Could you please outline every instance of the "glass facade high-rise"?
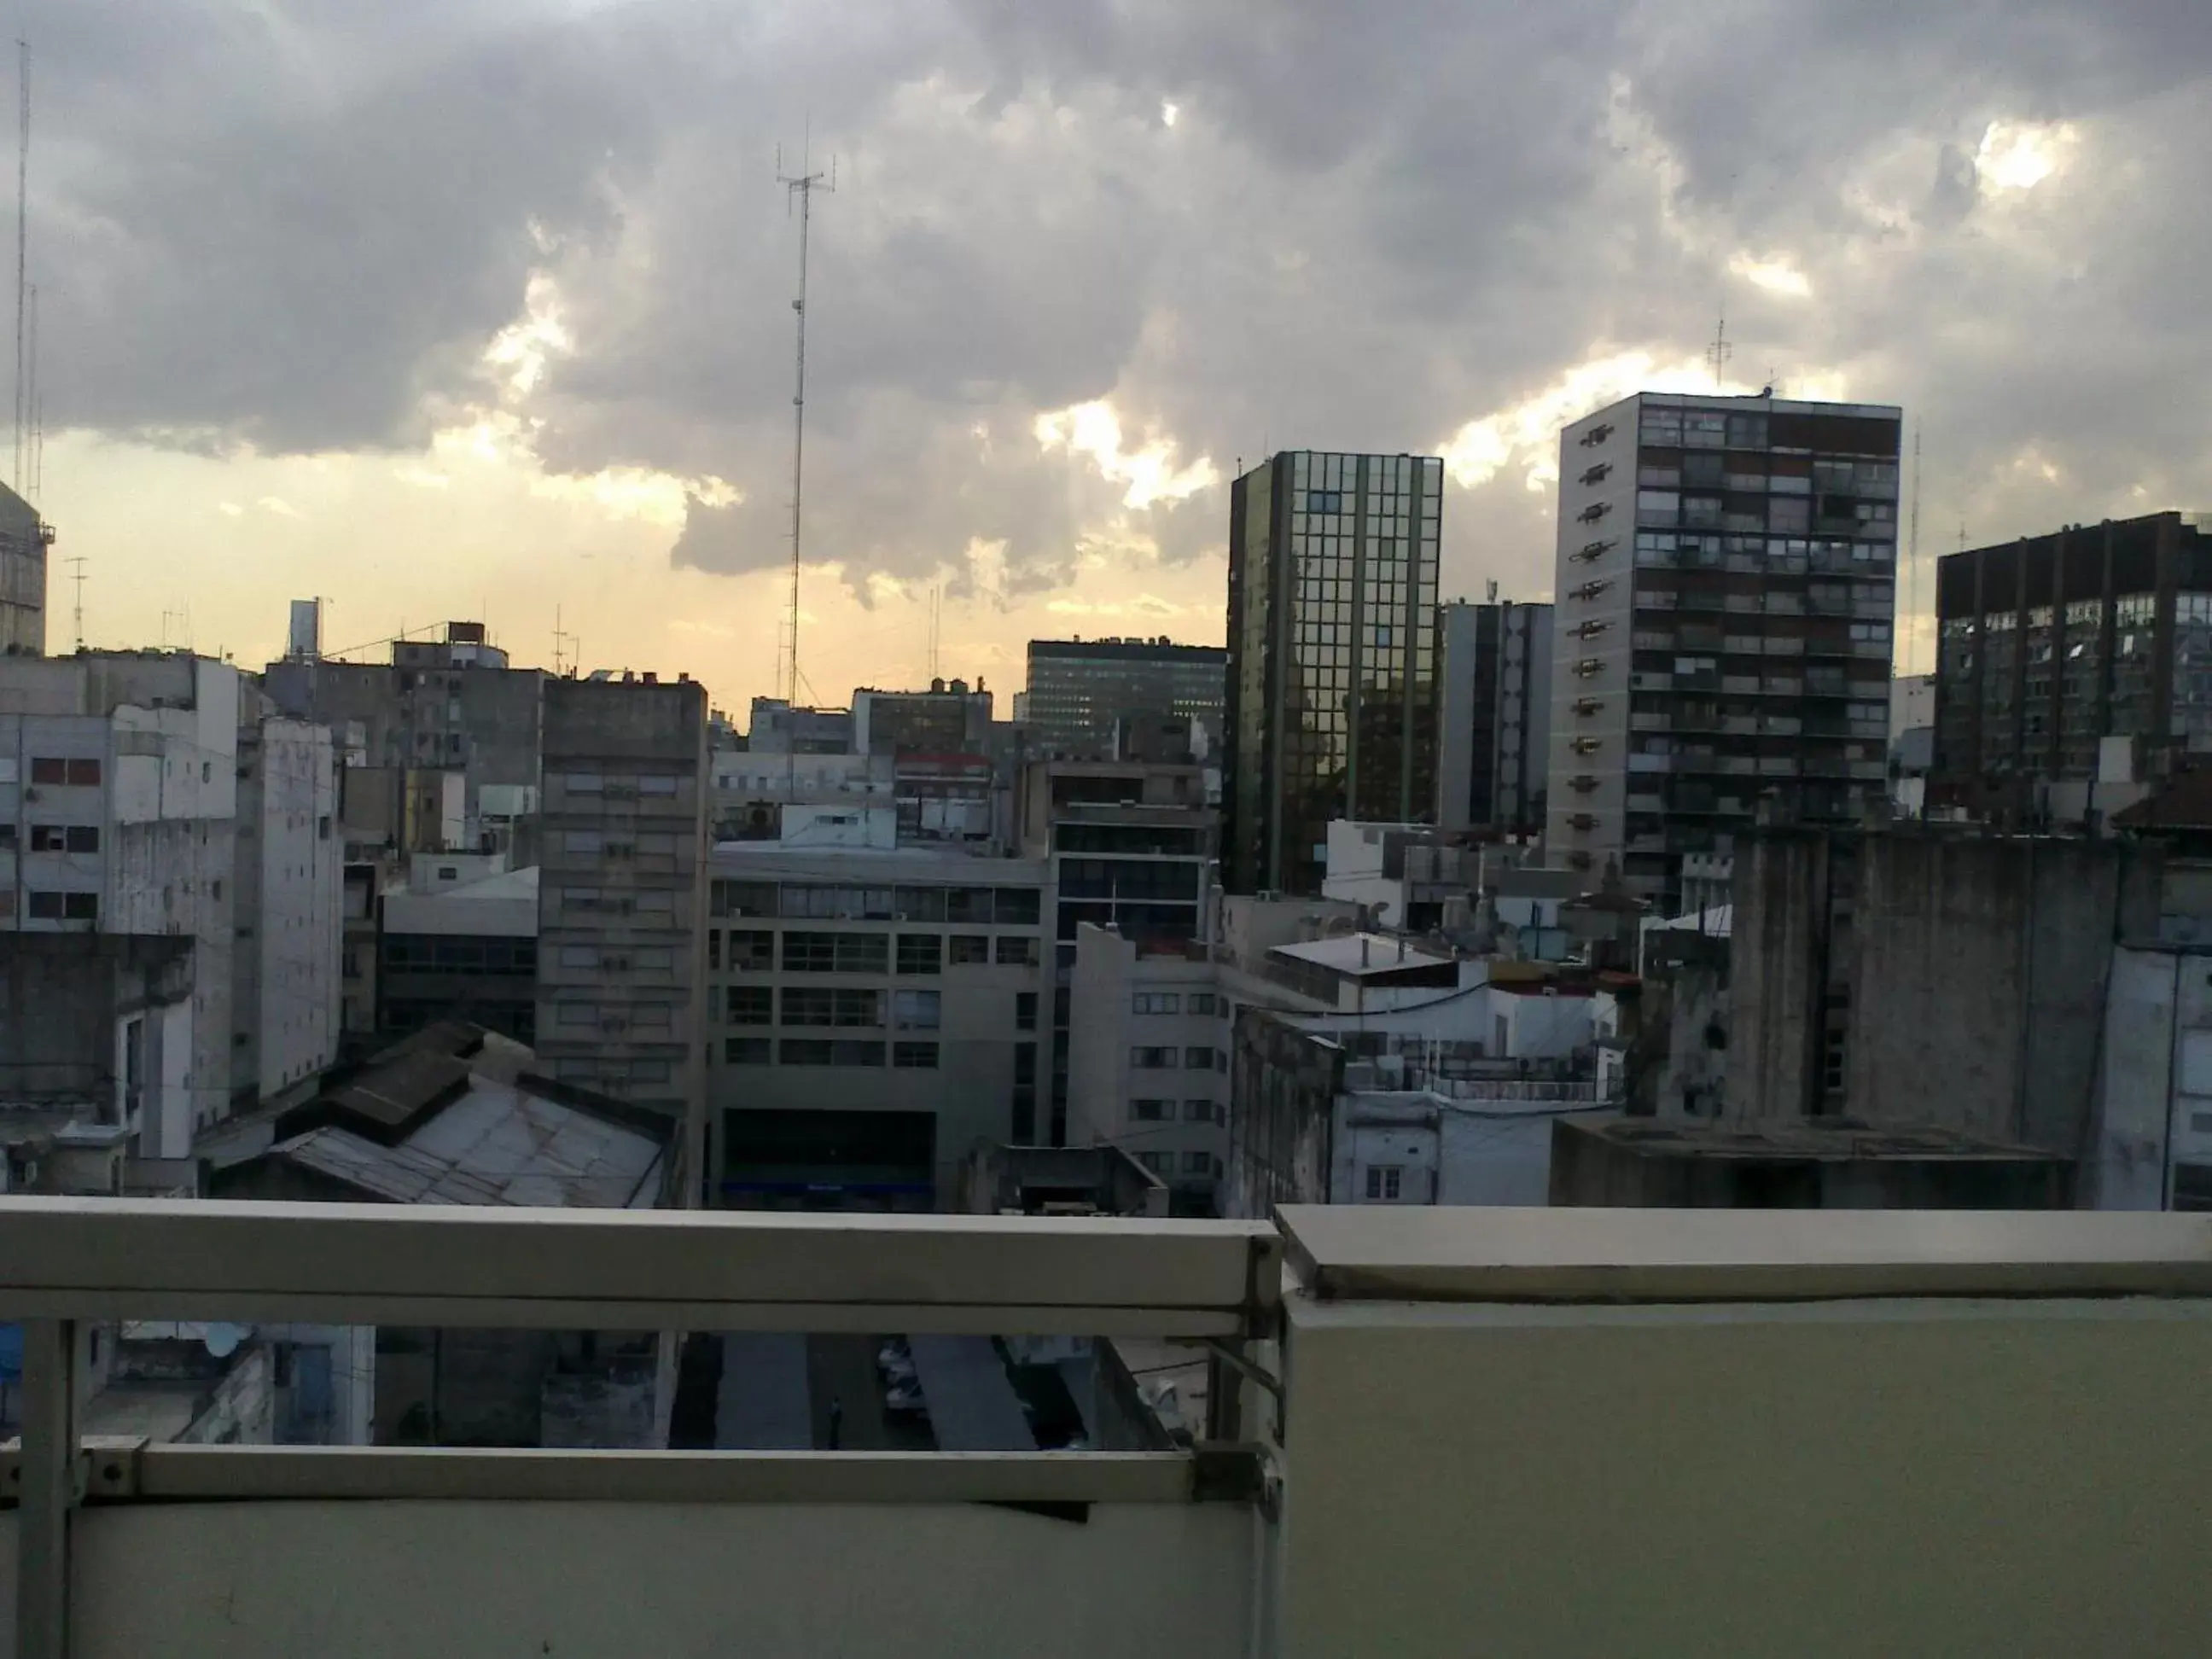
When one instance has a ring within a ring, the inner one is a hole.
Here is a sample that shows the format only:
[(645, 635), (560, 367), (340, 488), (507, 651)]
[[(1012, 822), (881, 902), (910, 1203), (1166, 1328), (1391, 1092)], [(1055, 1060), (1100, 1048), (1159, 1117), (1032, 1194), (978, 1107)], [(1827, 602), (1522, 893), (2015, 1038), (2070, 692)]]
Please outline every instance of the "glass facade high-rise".
[(1075, 760), (1110, 756), (1115, 721), (1134, 715), (1157, 715), (1200, 722), (1212, 744), (1222, 741), (1227, 653), (1220, 647), (1181, 645), (1164, 639), (1032, 640), (1028, 646), (1028, 685), (1024, 710), (1040, 752)]
[(1229, 891), (1319, 892), (1328, 823), (1334, 817), (1385, 822), (1423, 821), (1433, 812), (1440, 683), (1436, 659), (1442, 459), (1433, 457), (1285, 451), (1238, 477), (1232, 487), (1229, 592), (1229, 701), (1224, 759), (1224, 883)]
[(1596, 877), (1615, 862), (1630, 891), (1662, 899), (1680, 893), (1684, 858), (1729, 859), (1735, 833), (1765, 812), (1785, 821), (1850, 823), (1885, 794), (1897, 545), (1900, 412), (1896, 407), (1741, 397), (1644, 393), (1593, 413), (1561, 433), (1547, 856)]

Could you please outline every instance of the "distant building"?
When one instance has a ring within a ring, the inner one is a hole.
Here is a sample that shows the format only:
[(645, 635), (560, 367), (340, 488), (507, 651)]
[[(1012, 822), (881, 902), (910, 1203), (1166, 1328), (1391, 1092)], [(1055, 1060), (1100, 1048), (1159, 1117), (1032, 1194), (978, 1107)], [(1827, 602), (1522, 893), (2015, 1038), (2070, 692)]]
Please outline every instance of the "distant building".
[(2073, 1161), (2046, 1151), (1986, 1140), (1939, 1128), (1872, 1124), (1842, 1117), (1765, 1123), (1748, 1128), (1607, 1117), (1555, 1120), (1552, 1126), (1549, 1201), (1552, 1205), (1671, 1208), (1950, 1209), (2049, 1210), (2072, 1206)]
[(526, 863), (539, 781), (543, 672), (509, 667), (507, 653), (488, 643), (482, 623), (452, 622), (438, 641), (396, 641), (389, 664), (350, 663), (302, 654), (269, 664), (262, 674), (262, 687), (283, 713), (330, 727), (343, 769), (339, 816), (349, 841), (367, 852), (380, 845), (402, 852), (478, 850), (490, 843), (512, 850)]
[(853, 712), (849, 709), (799, 708), (783, 700), (756, 696), (751, 704), (746, 748), (760, 754), (832, 755), (854, 753)]
[(45, 523), (35, 508), (12, 490), (0, 485), (0, 656), (45, 654), (48, 549), (55, 538), (52, 526)]
[(1789, 822), (1851, 823), (1886, 796), (1901, 413), (1896, 406), (1646, 392), (1598, 410), (1561, 432), (1547, 843), (1549, 858), (1596, 877), (1613, 864), (1633, 894), (1674, 899), (1686, 855), (1727, 854), (1758, 814)]
[(714, 848), (707, 946), (709, 1070), (715, 1181), (723, 1202), (745, 1207), (949, 1208), (961, 1164), (975, 1146), (1034, 1139), (1048, 1027), (1042, 1016), (1046, 866), (1040, 860), (984, 858), (951, 848), (904, 848), (863, 839), (848, 843), (726, 842)]
[(1028, 647), (1028, 690), (1016, 718), (1027, 720), (1039, 753), (1071, 758), (1105, 758), (1113, 756), (1115, 723), (1136, 716), (1167, 716), (1182, 722), (1200, 721), (1217, 746), (1224, 738), (1228, 652), (1220, 647), (1176, 644), (1163, 636), (1158, 639), (1109, 638), (1091, 641), (1030, 641)]
[(994, 697), (978, 681), (972, 691), (964, 681), (938, 678), (925, 690), (900, 691), (862, 688), (853, 694), (852, 744), (854, 752), (871, 755), (987, 755), (990, 749)]
[(1547, 779), (1554, 607), (1549, 604), (1448, 602), (1441, 610), (1443, 707), (1438, 741), (1437, 824), (1446, 830), (1480, 829), (1515, 836), (1540, 836), (1544, 826)]
[[(466, 871), (456, 860), (418, 854), (410, 885), (385, 893), (376, 946), (377, 1030), (386, 1039), (397, 1038), (443, 1020), (467, 1021), (529, 1046), (535, 1038), (540, 870)], [(448, 870), (454, 879), (439, 879)]]
[(1285, 451), (1241, 476), (1232, 483), (1228, 608), (1229, 679), (1224, 723), (1224, 885), (1229, 892), (1319, 892), (1328, 821), (1411, 822), (1434, 811), (1440, 684), (1435, 654), (1443, 462), (1437, 458)]
[(2038, 818), (2065, 823), (2132, 805), (2155, 769), (2171, 767), (2177, 757), (2212, 752), (2212, 537), (2197, 514), (2168, 512), (2081, 526), (1946, 556), (1938, 562), (1935, 738), (1928, 803), (2025, 822)]
[(709, 787), (704, 688), (689, 679), (666, 683), (625, 678), (548, 680), (544, 715), (544, 849), (539, 886), (536, 1050), (550, 1075), (688, 1121), (687, 1169), (696, 1182), (703, 1116), (702, 1058), (708, 1035), (702, 975), (706, 940), (705, 819)]
[(1183, 763), (1045, 761), (1030, 763), (1023, 775), (1019, 809), (1021, 847), (1025, 856), (1047, 861), (1054, 909), (1051, 1068), (1048, 1117), (1012, 1138), (1060, 1144), (1066, 1139), (1072, 994), (1078, 927), (1085, 921), (1115, 927), (1125, 939), (1173, 946), (1207, 937), (1218, 823), (1203, 768)]

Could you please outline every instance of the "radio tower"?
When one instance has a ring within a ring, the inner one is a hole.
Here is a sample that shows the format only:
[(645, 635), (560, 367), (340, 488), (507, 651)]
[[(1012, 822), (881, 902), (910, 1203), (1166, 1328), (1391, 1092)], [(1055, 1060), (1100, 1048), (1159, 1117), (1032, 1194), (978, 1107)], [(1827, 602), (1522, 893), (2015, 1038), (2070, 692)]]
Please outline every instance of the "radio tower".
[(27, 432), (26, 345), (27, 201), (27, 160), (30, 135), (30, 49), (27, 40), (19, 37), (19, 154), (14, 428), (13, 485), (19, 493), (23, 489)]
[(787, 703), (797, 707), (799, 684), (799, 646), (801, 559), (805, 339), (805, 301), (811, 195), (817, 187), (835, 190), (835, 164), (826, 172), (807, 170), (811, 148), (803, 153), (802, 173), (794, 176), (781, 173), (781, 149), (777, 151), (777, 179), (787, 186), (787, 208), (796, 199), (800, 229), (798, 287), (793, 307), (796, 320), (793, 469), (792, 499), (790, 611), (785, 668)]

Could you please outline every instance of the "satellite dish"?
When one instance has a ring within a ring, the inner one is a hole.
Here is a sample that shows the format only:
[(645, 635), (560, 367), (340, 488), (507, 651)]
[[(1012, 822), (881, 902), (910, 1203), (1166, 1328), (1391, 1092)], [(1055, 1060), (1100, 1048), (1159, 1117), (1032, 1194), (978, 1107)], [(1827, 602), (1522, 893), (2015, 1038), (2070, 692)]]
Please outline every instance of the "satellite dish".
[(203, 1338), (204, 1345), (210, 1354), (218, 1358), (227, 1358), (236, 1351), (248, 1334), (248, 1328), (234, 1323), (210, 1323), (206, 1328)]

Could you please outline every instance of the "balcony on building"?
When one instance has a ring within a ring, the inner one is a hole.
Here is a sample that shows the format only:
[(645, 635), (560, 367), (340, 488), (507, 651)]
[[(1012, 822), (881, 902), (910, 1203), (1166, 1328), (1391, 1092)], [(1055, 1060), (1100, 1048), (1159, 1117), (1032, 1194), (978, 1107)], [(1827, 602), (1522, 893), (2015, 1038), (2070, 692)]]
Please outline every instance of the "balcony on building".
[[(1080, 1215), (854, 1216), (501, 1210), (15, 1197), (0, 1200), (0, 1317), (21, 1324), (22, 1441), (0, 1449), (0, 1650), (21, 1656), (562, 1654), (1275, 1656), (2183, 1653), (2201, 1650), (2212, 1472), (2212, 1238), (2198, 1217), (2150, 1213), (1288, 1207), (1264, 1224)], [(1128, 1449), (1046, 1449), (940, 1409), (937, 1449), (581, 1450), (80, 1442), (76, 1383), (89, 1331), (115, 1321), (277, 1321), (652, 1331), (908, 1333), (918, 1359), (928, 1338), (1056, 1334), (1178, 1357), (1208, 1384), (1195, 1419)]]

